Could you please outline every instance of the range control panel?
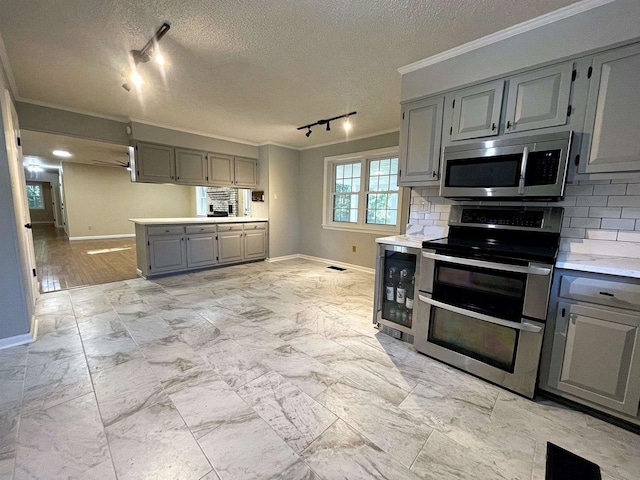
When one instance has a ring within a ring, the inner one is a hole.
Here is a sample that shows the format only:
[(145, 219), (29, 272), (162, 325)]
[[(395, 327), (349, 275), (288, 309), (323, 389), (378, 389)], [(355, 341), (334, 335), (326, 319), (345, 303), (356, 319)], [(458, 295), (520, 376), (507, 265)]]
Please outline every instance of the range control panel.
[(523, 210), (483, 209), (471, 209), (463, 208), (460, 223), (465, 224), (496, 225), (513, 227), (542, 228), (544, 216), (544, 212), (540, 210)]

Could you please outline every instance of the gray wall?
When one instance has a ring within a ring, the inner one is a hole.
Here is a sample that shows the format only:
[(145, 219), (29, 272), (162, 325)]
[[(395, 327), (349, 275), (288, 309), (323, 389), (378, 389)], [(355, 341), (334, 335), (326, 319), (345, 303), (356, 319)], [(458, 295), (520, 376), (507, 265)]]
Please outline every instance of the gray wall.
[[(399, 145), (399, 133), (395, 132), (368, 138), (306, 150), (300, 152), (299, 202), (300, 216), (300, 253), (371, 268), (375, 268), (375, 259), (376, 253), (375, 238), (386, 235), (339, 231), (322, 228), (324, 159), (326, 157)], [(356, 252), (352, 253), (352, 246), (356, 246)], [(400, 223), (406, 223), (404, 219)]]
[[(25, 281), (20, 256), (18, 241), (18, 236), (7, 151), (7, 142), (14, 139), (5, 137), (5, 125), (3, 119), (0, 115), (0, 206), (0, 260), (0, 304), (2, 308), (0, 315), (0, 339), (29, 333), (30, 321), (24, 287)], [(4, 91), (7, 87), (6, 79), (1, 63), (0, 65), (0, 103), (5, 104), (5, 96)], [(9, 111), (11, 105), (6, 105)]]
[(128, 144), (129, 138), (125, 130), (127, 123), (84, 114), (76, 113), (17, 101), (16, 108), (22, 129), (96, 140), (120, 144)]
[(258, 158), (258, 147), (252, 145), (209, 137), (140, 123), (136, 122), (131, 122), (132, 138), (136, 140), (150, 142), (161, 143), (193, 149), (225, 154), (241, 156), (252, 158)]
[(269, 229), (269, 257), (272, 258), (299, 253), (300, 248), (299, 241), (300, 230), (299, 199), (300, 192), (305, 191), (300, 187), (300, 168), (299, 151), (274, 145), (268, 145), (269, 186), (268, 195), (269, 201), (268, 205)]
[(401, 95), (402, 102), (490, 78), (500, 76), (514, 71), (576, 55), (640, 37), (640, 0), (618, 0), (614, 2), (515, 36), (473, 51), (403, 75)]

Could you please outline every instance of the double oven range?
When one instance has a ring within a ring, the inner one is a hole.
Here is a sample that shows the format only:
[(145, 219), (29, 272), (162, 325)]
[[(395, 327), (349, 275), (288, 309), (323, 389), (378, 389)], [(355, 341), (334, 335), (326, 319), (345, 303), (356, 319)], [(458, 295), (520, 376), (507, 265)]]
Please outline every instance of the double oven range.
[(453, 205), (451, 209), (448, 238), (423, 242), (418, 276), (419, 282), (414, 317), (415, 347), (423, 353), (528, 397), (533, 398), (536, 382), (554, 264), (558, 249), (563, 210), (557, 207), (505, 207)]

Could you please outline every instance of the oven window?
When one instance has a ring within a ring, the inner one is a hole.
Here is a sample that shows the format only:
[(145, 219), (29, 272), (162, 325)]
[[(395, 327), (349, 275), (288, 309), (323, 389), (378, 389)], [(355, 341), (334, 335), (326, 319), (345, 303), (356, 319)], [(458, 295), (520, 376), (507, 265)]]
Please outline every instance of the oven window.
[(518, 330), (476, 319), (436, 307), (432, 307), (428, 338), (429, 342), (457, 352), (508, 372), (513, 373), (515, 365), (515, 357), (518, 340)]
[(499, 187), (517, 187), (519, 182), (522, 154), (513, 154), (511, 155), (501, 155), (493, 157), (482, 157), (460, 160), (449, 160), (447, 163), (447, 171), (445, 177), (445, 186), (450, 187), (478, 187), (482, 188)]
[(520, 321), (524, 299), (527, 275), (523, 274), (456, 265), (443, 262), (437, 262), (434, 280), (434, 298), (455, 305), (489, 315), (516, 321)]

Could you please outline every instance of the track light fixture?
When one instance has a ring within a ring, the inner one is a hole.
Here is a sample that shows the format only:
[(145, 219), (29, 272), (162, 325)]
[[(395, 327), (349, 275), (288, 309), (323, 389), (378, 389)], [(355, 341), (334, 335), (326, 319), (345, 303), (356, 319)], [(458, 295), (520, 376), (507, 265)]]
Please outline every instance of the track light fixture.
[(349, 121), (349, 117), (358, 113), (355, 111), (342, 115), (334, 117), (327, 119), (321, 119), (314, 123), (302, 126), (297, 128), (297, 130), (301, 130), (308, 129), (304, 136), (309, 137), (311, 134), (311, 127), (318, 125), (326, 125), (326, 131), (331, 131), (330, 122), (336, 120), (343, 118), (345, 119), (344, 128), (347, 132), (351, 129), (351, 125)]
[(161, 66), (164, 65), (164, 58), (159, 49), (158, 43), (168, 31), (170, 28), (170, 24), (165, 22), (145, 45), (141, 50), (132, 50), (129, 52), (133, 61), (133, 65), (129, 77), (129, 81), (124, 83), (122, 86), (127, 92), (131, 91), (131, 83), (138, 89), (144, 81), (137, 71), (138, 63), (147, 63), (152, 59)]

